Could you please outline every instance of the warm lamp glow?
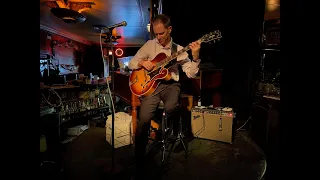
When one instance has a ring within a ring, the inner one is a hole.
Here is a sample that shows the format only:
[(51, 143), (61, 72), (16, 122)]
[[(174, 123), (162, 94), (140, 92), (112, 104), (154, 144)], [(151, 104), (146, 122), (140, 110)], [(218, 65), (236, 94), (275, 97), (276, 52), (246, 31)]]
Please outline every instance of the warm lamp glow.
[(81, 13), (86, 10), (89, 10), (91, 8), (82, 8), (84, 9), (79, 9), (78, 12)]
[(55, 1), (47, 1), (44, 3), (48, 4), (46, 5), (52, 8), (63, 8), (70, 9), (76, 11), (80, 13), (86, 10), (91, 9), (91, 6), (96, 4), (93, 2), (72, 2), (61, 0), (57, 0)]
[(147, 27), (148, 32), (150, 32), (150, 22), (149, 24), (148, 22)]
[(67, 5), (63, 2), (65, 1), (56, 1), (57, 5), (61, 8), (67, 8)]
[(275, 11), (279, 9), (280, 5), (280, 0), (266, 0), (266, 10), (269, 11)]

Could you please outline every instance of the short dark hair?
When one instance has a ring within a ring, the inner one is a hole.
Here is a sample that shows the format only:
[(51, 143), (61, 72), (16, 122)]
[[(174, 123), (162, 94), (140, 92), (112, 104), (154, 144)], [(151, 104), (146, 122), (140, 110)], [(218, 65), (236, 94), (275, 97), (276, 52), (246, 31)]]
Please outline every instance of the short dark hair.
[(162, 23), (166, 29), (167, 28), (170, 26), (171, 26), (171, 21), (169, 17), (167, 15), (163, 14), (158, 14), (160, 15), (155, 16), (152, 21), (152, 23)]

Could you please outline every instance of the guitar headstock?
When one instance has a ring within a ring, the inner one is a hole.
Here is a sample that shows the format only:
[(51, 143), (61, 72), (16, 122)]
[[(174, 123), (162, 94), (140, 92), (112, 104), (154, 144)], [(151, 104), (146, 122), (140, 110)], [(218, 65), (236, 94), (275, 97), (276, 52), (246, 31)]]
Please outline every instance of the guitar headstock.
[(221, 32), (218, 30), (216, 30), (214, 31), (204, 35), (199, 39), (201, 42), (205, 42), (205, 43), (213, 41), (215, 42), (217, 40), (219, 41), (222, 37)]

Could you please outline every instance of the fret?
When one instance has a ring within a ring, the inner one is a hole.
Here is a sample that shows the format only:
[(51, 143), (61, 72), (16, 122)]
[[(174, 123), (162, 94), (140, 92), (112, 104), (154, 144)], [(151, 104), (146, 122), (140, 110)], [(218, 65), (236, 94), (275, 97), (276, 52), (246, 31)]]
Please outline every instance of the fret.
[[(190, 50), (189, 46), (190, 45), (186, 46), (182, 49), (174, 53), (170, 56), (164, 59), (163, 61), (156, 63), (156, 67), (159, 68), (166, 66), (169, 62), (176, 58), (181, 54), (189, 50)], [(203, 36), (202, 38), (198, 39), (198, 41), (203, 42), (208, 42), (213, 40), (213, 41), (217, 39), (219, 40), (221, 38), (221, 34), (220, 31), (216, 31), (214, 32), (210, 32), (212, 33)]]
[(167, 65), (170, 61), (174, 59), (178, 56), (184, 52), (188, 51), (189, 50), (190, 50), (189, 46), (187, 46), (177, 52), (172, 54), (172, 55), (163, 60), (163, 62), (162, 66), (163, 66)]

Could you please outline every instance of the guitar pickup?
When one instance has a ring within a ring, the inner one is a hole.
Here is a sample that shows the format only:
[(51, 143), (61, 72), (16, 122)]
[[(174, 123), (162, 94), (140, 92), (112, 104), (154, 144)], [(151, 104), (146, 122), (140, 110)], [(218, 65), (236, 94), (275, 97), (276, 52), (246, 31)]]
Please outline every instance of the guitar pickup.
[(130, 86), (136, 83), (137, 81), (138, 83), (138, 77), (136, 76), (134, 80), (129, 82), (129, 86)]

